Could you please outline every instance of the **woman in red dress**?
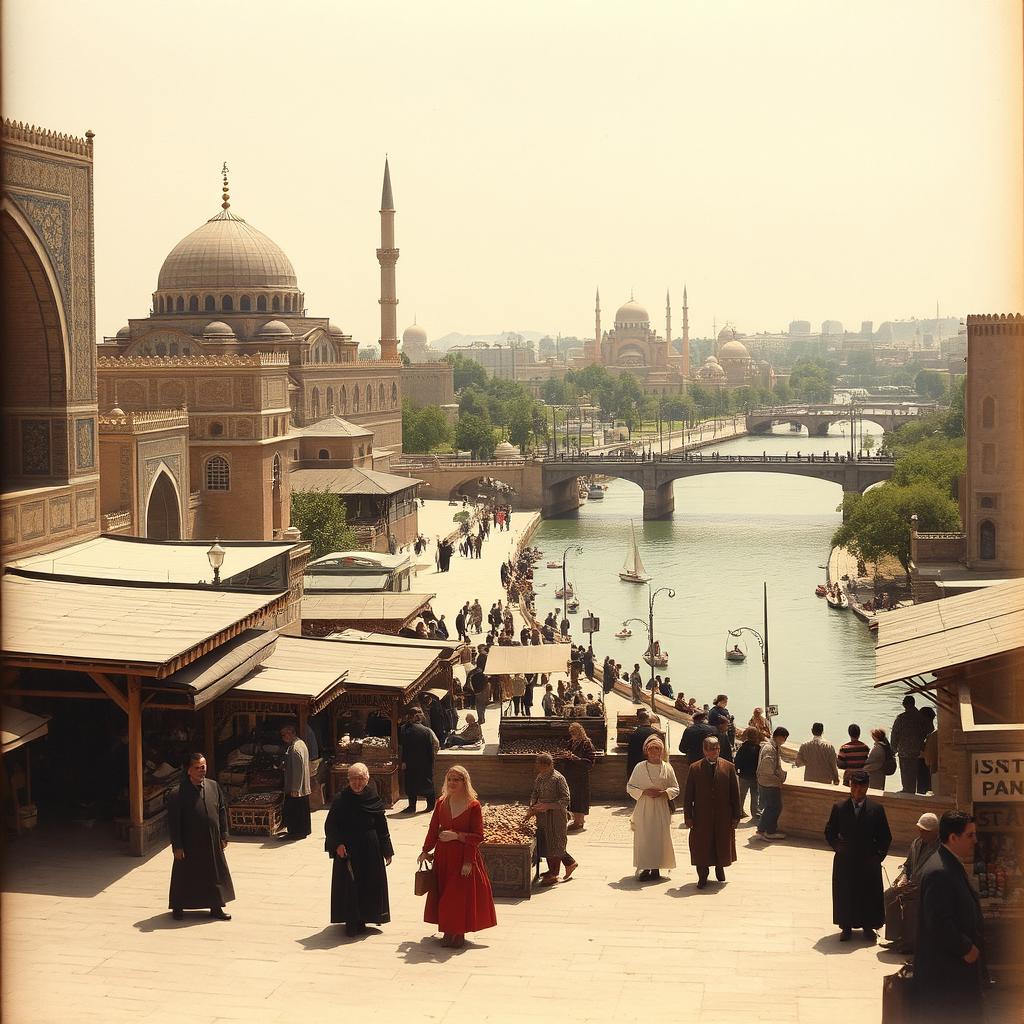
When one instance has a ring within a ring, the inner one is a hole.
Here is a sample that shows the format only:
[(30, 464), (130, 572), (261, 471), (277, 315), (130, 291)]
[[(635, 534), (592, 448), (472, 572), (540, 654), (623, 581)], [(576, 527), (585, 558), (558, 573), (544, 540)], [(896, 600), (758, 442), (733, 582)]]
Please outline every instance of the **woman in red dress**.
[(436, 803), (419, 861), (428, 860), (433, 850), (436, 889), (428, 894), (424, 916), (425, 922), (436, 924), (443, 933), (442, 945), (457, 948), (464, 945), (465, 933), (482, 930), (497, 925), (491, 886), (479, 852), (479, 846), (483, 839), (483, 823), (481, 807), (467, 770), (460, 766), (452, 766), (446, 774), (444, 792)]

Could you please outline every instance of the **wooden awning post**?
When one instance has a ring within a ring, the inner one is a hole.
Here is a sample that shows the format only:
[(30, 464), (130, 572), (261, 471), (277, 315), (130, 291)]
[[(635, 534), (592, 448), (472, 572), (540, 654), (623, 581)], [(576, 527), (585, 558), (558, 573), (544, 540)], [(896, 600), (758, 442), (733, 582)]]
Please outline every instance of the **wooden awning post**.
[(144, 855), (143, 830), (144, 817), (143, 798), (143, 758), (142, 733), (141, 678), (129, 675), (127, 679), (128, 751), (129, 759), (129, 808), (130, 816), (129, 843), (132, 854), (139, 856)]
[(208, 774), (213, 778), (216, 772), (215, 759), (215, 724), (213, 710), (213, 703), (211, 702), (204, 707), (202, 712), (203, 720), (203, 745), (208, 767)]

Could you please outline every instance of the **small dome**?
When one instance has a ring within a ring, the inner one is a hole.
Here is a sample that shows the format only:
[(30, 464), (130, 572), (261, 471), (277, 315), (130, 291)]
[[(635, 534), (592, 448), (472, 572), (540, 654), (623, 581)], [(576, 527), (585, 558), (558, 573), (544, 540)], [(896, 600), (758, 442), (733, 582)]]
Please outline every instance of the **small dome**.
[(732, 340), (725, 343), (721, 348), (719, 352), (719, 358), (734, 359), (750, 359), (748, 349), (739, 340)]
[(631, 298), (629, 301), (620, 306), (615, 315), (615, 323), (640, 323), (649, 324), (650, 320), (648, 312), (644, 307)]
[(738, 335), (735, 329), (731, 324), (726, 324), (720, 331), (718, 335), (718, 341), (722, 342), (726, 342), (737, 339)]
[(121, 339), (126, 339), (130, 338), (130, 327), (127, 325), (125, 325), (116, 332), (116, 338)]
[(427, 343), (427, 333), (425, 329), (417, 324), (414, 324), (405, 329), (403, 333), (403, 344), (424, 345)]
[(697, 372), (698, 379), (712, 381), (725, 380), (726, 376), (725, 371), (718, 362), (711, 357), (708, 357)]
[(229, 325), (221, 321), (215, 321), (207, 324), (203, 331), (203, 337), (212, 338), (222, 337), (231, 338), (235, 337), (233, 330)]
[(718, 360), (714, 354), (709, 354), (705, 359), (703, 365), (713, 364), (718, 366)]
[(341, 328), (336, 325), (332, 323), (329, 323), (327, 330), (329, 334), (336, 336), (343, 336), (344, 333)]
[(273, 320), (264, 324), (257, 332), (257, 336), (262, 337), (289, 337), (293, 334), (286, 324), (279, 320)]
[(496, 446), (494, 456), (496, 460), (502, 460), (518, 458), (520, 454), (519, 448), (507, 441), (505, 441)]
[(123, 409), (116, 405), (111, 408), (107, 414), (108, 418), (122, 418), (126, 415)]

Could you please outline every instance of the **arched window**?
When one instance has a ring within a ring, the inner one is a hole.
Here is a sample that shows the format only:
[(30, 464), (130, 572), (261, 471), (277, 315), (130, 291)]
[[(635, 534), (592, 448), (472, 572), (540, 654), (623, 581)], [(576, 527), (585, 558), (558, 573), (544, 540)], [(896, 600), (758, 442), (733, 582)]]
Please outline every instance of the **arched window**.
[(391, 390), (391, 400), (393, 408), (397, 407), (398, 401), (398, 393), (397, 384), (393, 382)]
[(156, 356), (165, 356), (167, 353), (166, 344), (163, 342), (158, 342), (156, 345)]
[(221, 437), (224, 433), (224, 427), (222, 423), (218, 421), (215, 421), (210, 424), (210, 435), (213, 437)]
[(267, 299), (265, 295), (259, 295), (257, 298), (257, 311), (261, 312), (265, 312), (267, 308)]
[(170, 345), (170, 350), (169, 354), (172, 356), (178, 356), (179, 352), (179, 348), (177, 342), (172, 342)]
[(382, 382), (380, 383), (378, 391), (378, 408), (382, 410), (385, 408), (386, 398), (385, 388)]
[(292, 297), (290, 294), (285, 296), (284, 309), (289, 313), (292, 309)]
[(233, 301), (231, 295), (222, 295), (221, 305), (222, 311), (233, 311)]
[(184, 312), (185, 305), (183, 296), (179, 296), (176, 300), (175, 306), (176, 312)]
[(280, 298), (278, 295), (274, 295), (272, 301), (272, 311), (280, 311)]
[(211, 295), (207, 295), (204, 300), (204, 308), (206, 312), (214, 312), (216, 308), (215, 298)]
[(320, 394), (318, 388), (314, 387), (312, 394), (312, 414), (315, 420), (320, 418)]
[(365, 399), (366, 411), (369, 412), (373, 410), (373, 392), (372, 385), (367, 384), (365, 388)]
[(205, 473), (206, 489), (212, 491), (228, 491), (230, 487), (230, 468), (226, 459), (222, 456), (213, 456), (207, 460)]
[(341, 414), (344, 415), (347, 413), (347, 393), (346, 386), (343, 384), (340, 389), (339, 396), (339, 405)]
[(272, 483), (274, 487), (278, 487), (281, 483), (282, 479), (282, 462), (280, 453), (274, 455), (272, 466)]
[(990, 520), (985, 520), (980, 524), (979, 531), (979, 555), (982, 560), (991, 560), (996, 558), (996, 529), (994, 524)]
[(330, 456), (329, 451), (325, 449), (320, 449), (318, 455), (318, 460), (329, 460)]
[(162, 296), (159, 296), (157, 302), (157, 310), (160, 314), (164, 312), (164, 300)]
[(331, 416), (334, 412), (334, 396), (333, 387), (329, 386), (327, 390), (327, 413)]
[(995, 424), (995, 399), (991, 396), (986, 396), (982, 403), (982, 427), (989, 429), (994, 428)]
[(243, 295), (240, 299), (240, 303), (239, 307), (241, 311), (251, 311), (251, 300), (249, 295)]
[(199, 301), (198, 296), (192, 295), (189, 299), (189, 312), (193, 313), (197, 313), (199, 310)]
[(353, 410), (356, 414), (360, 412), (360, 391), (358, 385), (355, 385), (353, 391)]

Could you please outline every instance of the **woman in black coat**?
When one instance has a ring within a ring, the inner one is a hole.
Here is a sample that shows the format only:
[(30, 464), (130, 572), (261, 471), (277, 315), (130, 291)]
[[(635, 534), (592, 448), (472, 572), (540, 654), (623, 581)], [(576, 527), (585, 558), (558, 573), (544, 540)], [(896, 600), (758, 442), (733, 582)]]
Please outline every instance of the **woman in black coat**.
[(367, 766), (358, 762), (348, 769), (348, 786), (333, 800), (325, 825), (325, 848), (333, 863), (331, 898), (331, 923), (345, 923), (347, 935), (352, 936), (366, 931), (366, 923), (382, 924), (390, 920), (388, 886), (385, 868), (391, 863), (394, 853), (385, 813), (385, 807), (369, 777)]

